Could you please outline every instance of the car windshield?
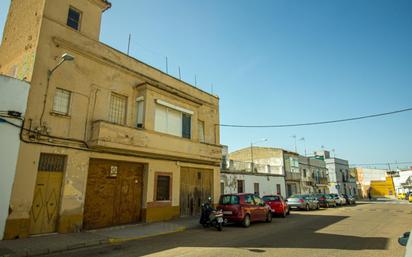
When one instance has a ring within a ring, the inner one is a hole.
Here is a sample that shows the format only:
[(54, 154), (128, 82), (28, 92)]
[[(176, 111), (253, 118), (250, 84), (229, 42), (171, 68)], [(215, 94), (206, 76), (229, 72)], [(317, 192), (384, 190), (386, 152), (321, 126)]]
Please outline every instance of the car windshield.
[(225, 195), (221, 196), (219, 203), (225, 205), (235, 204), (239, 204), (239, 197), (234, 195)]
[(280, 197), (278, 196), (264, 196), (262, 199), (265, 201), (279, 201), (280, 199)]

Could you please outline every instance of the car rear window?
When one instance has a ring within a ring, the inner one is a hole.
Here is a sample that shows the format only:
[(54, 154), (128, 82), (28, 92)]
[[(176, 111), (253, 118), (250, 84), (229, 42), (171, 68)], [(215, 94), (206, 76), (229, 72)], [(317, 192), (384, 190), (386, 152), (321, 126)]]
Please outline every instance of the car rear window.
[(278, 196), (264, 196), (262, 199), (265, 201), (279, 201), (280, 199), (280, 197)]
[(301, 198), (304, 196), (302, 195), (293, 195), (288, 198)]
[(225, 205), (235, 204), (239, 204), (239, 197), (234, 195), (223, 195), (225, 196), (221, 196), (220, 201), (219, 203)]

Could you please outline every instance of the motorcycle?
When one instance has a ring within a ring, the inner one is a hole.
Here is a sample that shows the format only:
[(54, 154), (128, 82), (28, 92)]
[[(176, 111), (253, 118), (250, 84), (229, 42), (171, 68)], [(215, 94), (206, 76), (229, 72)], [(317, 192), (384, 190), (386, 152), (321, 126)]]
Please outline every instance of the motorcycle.
[(201, 206), (202, 208), (200, 222), (200, 223), (204, 228), (211, 227), (215, 227), (218, 231), (222, 231), (223, 224), (224, 222), (223, 215), (223, 211), (221, 210), (216, 210), (211, 207), (210, 203), (205, 203)]

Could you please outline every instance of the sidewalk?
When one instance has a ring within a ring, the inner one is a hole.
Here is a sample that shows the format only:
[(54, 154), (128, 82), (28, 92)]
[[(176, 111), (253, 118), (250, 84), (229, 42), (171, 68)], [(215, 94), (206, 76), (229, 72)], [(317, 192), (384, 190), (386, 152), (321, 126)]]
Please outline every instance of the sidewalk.
[(184, 230), (198, 227), (198, 218), (190, 217), (188, 218), (182, 218), (170, 221), (145, 224), (139, 224), (122, 226), (102, 229), (84, 232), (65, 234), (53, 234), (38, 236), (34, 236), (29, 238), (13, 240), (6, 240), (0, 241), (0, 257), (36, 256), (51, 253), (61, 252), (74, 249), (89, 247), (106, 244), (117, 243), (154, 236), (179, 232)]

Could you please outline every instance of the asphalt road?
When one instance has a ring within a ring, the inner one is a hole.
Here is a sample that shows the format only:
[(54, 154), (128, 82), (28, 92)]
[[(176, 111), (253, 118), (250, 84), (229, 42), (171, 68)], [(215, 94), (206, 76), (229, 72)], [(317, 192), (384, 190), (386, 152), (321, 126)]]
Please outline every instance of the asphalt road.
[(357, 206), (326, 209), (308, 212), (296, 211), (286, 218), (274, 218), (271, 224), (263, 223), (252, 224), (248, 229), (238, 226), (227, 226), (222, 233), (212, 229), (193, 229), (183, 232), (122, 243), (122, 244), (91, 248), (49, 256), (73, 256), (78, 257), (85, 256), (89, 257), (100, 256), (140, 256), (144, 255), (155, 256), (259, 256), (294, 256), (316, 257), (325, 256), (367, 256), (392, 257), (403, 256), (405, 249), (397, 243), (397, 238), (404, 232), (412, 229), (412, 205), (390, 204), (358, 204)]

